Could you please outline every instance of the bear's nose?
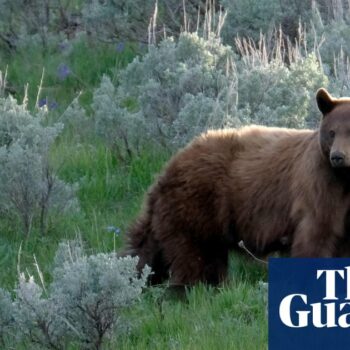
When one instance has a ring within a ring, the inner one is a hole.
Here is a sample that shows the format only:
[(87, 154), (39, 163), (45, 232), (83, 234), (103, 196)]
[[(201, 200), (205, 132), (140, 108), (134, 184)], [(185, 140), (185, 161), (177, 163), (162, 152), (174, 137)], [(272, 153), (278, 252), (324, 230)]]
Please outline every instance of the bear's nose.
[(345, 155), (341, 152), (340, 152), (337, 151), (332, 153), (330, 158), (332, 166), (335, 167), (342, 167), (344, 165), (345, 161)]

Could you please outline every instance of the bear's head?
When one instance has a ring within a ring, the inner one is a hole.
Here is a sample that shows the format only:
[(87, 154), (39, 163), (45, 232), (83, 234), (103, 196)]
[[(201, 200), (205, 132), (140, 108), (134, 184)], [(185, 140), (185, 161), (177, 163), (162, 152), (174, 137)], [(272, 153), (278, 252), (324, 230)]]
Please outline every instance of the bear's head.
[(330, 163), (333, 168), (345, 168), (350, 167), (350, 98), (339, 98), (339, 99), (332, 97), (323, 87), (317, 91), (316, 98), (319, 110), (321, 111), (323, 116), (320, 128), (320, 143), (323, 154), (329, 159)]

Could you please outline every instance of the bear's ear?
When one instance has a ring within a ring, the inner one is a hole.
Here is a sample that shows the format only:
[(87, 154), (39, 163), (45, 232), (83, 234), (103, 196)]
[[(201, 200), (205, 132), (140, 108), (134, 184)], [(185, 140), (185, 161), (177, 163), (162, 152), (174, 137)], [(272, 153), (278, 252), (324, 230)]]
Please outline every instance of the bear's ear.
[(318, 107), (324, 116), (330, 112), (332, 111), (336, 104), (336, 102), (328, 92), (326, 89), (322, 88), (321, 88), (317, 91), (316, 98)]

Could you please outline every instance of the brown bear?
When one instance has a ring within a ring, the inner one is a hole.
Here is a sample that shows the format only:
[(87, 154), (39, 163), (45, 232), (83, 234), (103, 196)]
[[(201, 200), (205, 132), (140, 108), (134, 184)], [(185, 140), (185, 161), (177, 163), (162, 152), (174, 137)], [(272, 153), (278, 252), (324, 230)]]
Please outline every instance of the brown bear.
[(128, 232), (128, 253), (139, 258), (139, 269), (147, 264), (155, 271), (150, 283), (159, 283), (168, 277), (172, 285), (191, 285), (200, 281), (215, 285), (226, 278), (229, 251), (236, 248), (242, 240), (248, 250), (257, 255), (264, 255), (287, 247), (292, 257), (330, 257), (337, 256), (346, 237), (347, 230), (350, 226), (348, 215), (350, 200), (350, 99), (335, 99), (324, 89), (319, 89), (316, 97), (318, 106), (323, 115), (319, 130), (301, 130), (252, 126), (236, 129), (209, 131), (198, 137), (172, 158), (162, 174), (150, 190), (143, 213)]

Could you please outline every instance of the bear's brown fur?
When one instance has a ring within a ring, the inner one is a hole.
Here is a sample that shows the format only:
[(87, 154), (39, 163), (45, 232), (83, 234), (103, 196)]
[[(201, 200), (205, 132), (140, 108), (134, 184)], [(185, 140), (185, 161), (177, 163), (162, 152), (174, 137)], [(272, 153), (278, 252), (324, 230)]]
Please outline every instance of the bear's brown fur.
[(150, 190), (143, 213), (129, 231), (128, 253), (140, 256), (139, 268), (147, 264), (155, 271), (150, 283), (159, 283), (168, 277), (173, 285), (192, 284), (201, 281), (213, 284), (219, 283), (227, 276), (228, 252), (236, 247), (242, 239), (246, 247), (255, 254), (259, 255), (277, 251), (287, 245), (292, 257), (330, 257), (338, 255), (339, 247), (346, 238), (350, 193), (350, 99), (334, 99), (323, 88), (317, 92), (317, 102), (323, 116), (320, 128), (315, 131), (251, 126), (240, 129), (210, 131), (198, 137), (170, 161), (165, 170)]

